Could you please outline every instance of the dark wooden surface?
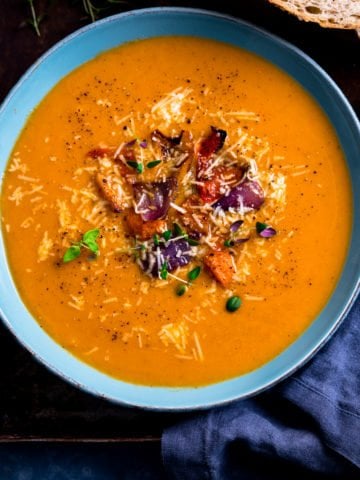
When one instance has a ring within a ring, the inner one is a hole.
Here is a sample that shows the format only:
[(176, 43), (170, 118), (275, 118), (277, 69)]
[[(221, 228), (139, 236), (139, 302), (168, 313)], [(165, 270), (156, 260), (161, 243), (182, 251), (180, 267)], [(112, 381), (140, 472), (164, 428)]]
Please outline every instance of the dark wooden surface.
[[(119, 441), (159, 439), (163, 428), (191, 414), (163, 414), (123, 408), (80, 391), (63, 381), (37, 362), (27, 351), (23, 349), (6, 329), (0, 324), (0, 441), (48, 440)], [(270, 5), (264, 0), (242, 0), (237, 2), (224, 0), (220, 2), (184, 1), (131, 1), (117, 7), (116, 12), (139, 8), (168, 5), (205, 8), (230, 14), (264, 28), (291, 42), (303, 50), (318, 62), (339, 85), (359, 115), (360, 111), (360, 41), (355, 32), (349, 31), (326, 30), (316, 25), (302, 22)], [(82, 9), (81, 2), (61, 0), (39, 0), (34, 2), (39, 12), (47, 14), (40, 25), (41, 36), (37, 37), (33, 29), (25, 23), (29, 13), (26, 0), (0, 0), (0, 102), (28, 67), (45, 51), (63, 37), (89, 22)]]

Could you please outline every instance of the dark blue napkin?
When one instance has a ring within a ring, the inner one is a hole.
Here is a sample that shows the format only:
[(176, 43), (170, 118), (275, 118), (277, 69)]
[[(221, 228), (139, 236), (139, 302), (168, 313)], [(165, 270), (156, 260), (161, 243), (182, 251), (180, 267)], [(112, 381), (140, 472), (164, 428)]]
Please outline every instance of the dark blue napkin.
[(359, 297), (350, 313), (331, 340), (308, 364), (290, 378), (258, 396), (195, 415), (189, 419), (166, 430), (163, 435), (162, 446), (163, 461), (170, 478), (182, 480), (207, 480), (289, 478), (319, 478), (323, 477), (360, 478), (360, 302)]

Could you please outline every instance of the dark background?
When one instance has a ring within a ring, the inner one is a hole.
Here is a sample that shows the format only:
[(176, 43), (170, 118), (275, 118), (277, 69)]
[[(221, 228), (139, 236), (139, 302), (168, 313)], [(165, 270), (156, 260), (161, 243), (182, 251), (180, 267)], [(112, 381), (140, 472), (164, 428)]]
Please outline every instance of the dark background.
[[(126, 442), (138, 440), (156, 442), (160, 439), (162, 428), (190, 414), (162, 414), (124, 408), (82, 392), (63, 381), (37, 362), (28, 352), (24, 350), (4, 327), (0, 324), (0, 442), (41, 440), (48, 441), (103, 441)], [(341, 88), (358, 114), (360, 114), (360, 40), (354, 31), (345, 31), (324, 29), (314, 24), (302, 22), (262, 0), (243, 0), (236, 2), (223, 1), (219, 2), (183, 1), (133, 1), (125, 2), (101, 13), (100, 17), (113, 13), (139, 8), (159, 6), (179, 6), (204, 8), (230, 14), (253, 23), (293, 43), (312, 57), (325, 69)], [(40, 38), (28, 21), (31, 16), (27, 0), (0, 0), (0, 102), (29, 66), (44, 52), (63, 37), (90, 22), (83, 8), (82, 1), (52, 0), (33, 0), (38, 15), (44, 16), (40, 23)]]

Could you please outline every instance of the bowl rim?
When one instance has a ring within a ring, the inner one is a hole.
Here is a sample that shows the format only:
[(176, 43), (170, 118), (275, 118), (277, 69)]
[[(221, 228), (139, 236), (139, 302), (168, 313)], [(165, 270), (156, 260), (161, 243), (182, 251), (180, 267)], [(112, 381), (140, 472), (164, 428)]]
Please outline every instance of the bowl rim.
[[(357, 268), (357, 278), (352, 284), (352, 290), (340, 307), (340, 312), (330, 328), (321, 336), (320, 340), (294, 363), (265, 382), (259, 387), (250, 389), (245, 393), (227, 391), (209, 400), (196, 401), (196, 391), (208, 392), (212, 394), (214, 387), (219, 388), (223, 385), (233, 383), (238, 379), (250, 375), (254, 372), (211, 384), (197, 387), (169, 387), (137, 385), (111, 377), (86, 364), (81, 360), (62, 348), (45, 332), (52, 347), (58, 346), (58, 354), (64, 352), (73, 359), (73, 365), (82, 364), (97, 377), (107, 377), (111, 382), (119, 385), (120, 395), (110, 393), (103, 387), (99, 389), (92, 384), (85, 383), (75, 374), (65, 373), (59, 363), (51, 360), (42, 352), (37, 351), (29, 341), (13, 324), (4, 311), (5, 300), (0, 299), (0, 318), (15, 337), (37, 360), (63, 379), (84, 391), (107, 399), (121, 405), (156, 411), (182, 411), (204, 409), (229, 403), (235, 400), (244, 399), (261, 392), (290, 376), (313, 357), (333, 335), (344, 319), (355, 301), (360, 289), (360, 281), (359, 268)], [(181, 7), (154, 7), (132, 10), (114, 15), (85, 26), (75, 31), (58, 42), (43, 54), (21, 77), (5, 98), (0, 108), (0, 119), (5, 115), (15, 96), (43, 63), (54, 54), (83, 35), (107, 25), (120, 22), (130, 17), (174, 15), (181, 15), (206, 17), (215, 22), (221, 21), (235, 23), (239, 29), (246, 28), (268, 41), (276, 47), (285, 50), (310, 67), (312, 71), (322, 79), (335, 96), (340, 108), (347, 117), (360, 144), (360, 126), (357, 116), (343, 93), (327, 73), (310, 57), (297, 47), (273, 34), (248, 22), (232, 16), (204, 9)], [(154, 399), (145, 399), (150, 390), (158, 391), (158, 397), (172, 393), (181, 397), (183, 392), (194, 391), (194, 398), (185, 396), (180, 404), (158, 402), (154, 404)], [(9, 281), (13, 282), (6, 258), (0, 258), (0, 265), (5, 261), (5, 267), (0, 276), (0, 293), (2, 290), (2, 277)], [(135, 386), (137, 400), (130, 395), (127, 399), (121, 398), (121, 389)], [(4, 257), (3, 234), (1, 230), (0, 237), (0, 248)], [(22, 305), (22, 314), (29, 313), (26, 306)], [(21, 295), (16, 288), (16, 295), (22, 304)], [(309, 92), (312, 97), (318, 104), (320, 103), (313, 93)], [(140, 38), (150, 38), (157, 35), (146, 35)], [(257, 54), (273, 63), (265, 55)], [(17, 134), (17, 139), (24, 126), (24, 123)], [(261, 368), (271, 363), (274, 359), (264, 364)], [(296, 81), (300, 81), (285, 70)], [(346, 269), (344, 264), (341, 277)], [(119, 46), (127, 42), (119, 41)], [(140, 37), (134, 35), (133, 41)], [(1, 170), (5, 169), (9, 159)], [(336, 286), (329, 300), (333, 297)], [(34, 317), (32, 321), (38, 325)], [(52, 86), (58, 84), (58, 79)], [(248, 47), (241, 47), (248, 51)], [(79, 61), (78, 66), (84, 63)], [(350, 238), (353, 240), (354, 232)], [(205, 35), (193, 35), (203, 37)], [(217, 41), (223, 41), (220, 37)], [(283, 68), (276, 64), (277, 68)], [(318, 318), (319, 314), (312, 323)]]

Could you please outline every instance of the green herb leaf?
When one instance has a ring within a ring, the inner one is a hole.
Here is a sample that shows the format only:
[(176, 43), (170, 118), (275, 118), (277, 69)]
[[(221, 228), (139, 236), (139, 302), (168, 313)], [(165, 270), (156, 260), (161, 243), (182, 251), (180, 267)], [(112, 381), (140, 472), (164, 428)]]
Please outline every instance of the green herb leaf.
[(259, 234), (269, 226), (266, 223), (256, 222), (256, 230), (258, 234)]
[(168, 265), (166, 261), (162, 264), (160, 272), (160, 275), (161, 279), (166, 280), (168, 275)]
[(35, 10), (34, 4), (33, 0), (28, 0), (28, 2), (30, 10), (31, 15), (31, 19), (29, 19), (29, 23), (33, 26), (35, 31), (36, 31), (36, 34), (40, 37), (41, 34), (40, 33), (39, 25), (42, 19), (43, 19), (43, 15), (39, 16), (37, 14)]
[(201, 267), (199, 266), (197, 266), (189, 272), (188, 273), (187, 275), (189, 280), (192, 281), (193, 281), (199, 276), (201, 271)]
[(100, 233), (99, 229), (94, 229), (86, 232), (83, 236), (81, 244), (87, 247), (91, 251), (97, 255), (99, 251), (99, 248), (96, 241)]
[(132, 168), (137, 169), (138, 165), (138, 162), (134, 161), (129, 161), (125, 162), (128, 163), (126, 164)]
[(199, 244), (200, 243), (196, 240), (189, 237), (187, 237), (187, 239), (188, 243), (192, 246), (198, 246)]
[(155, 167), (161, 163), (161, 160), (155, 160), (153, 161), (152, 161), (146, 164), (146, 166), (147, 168), (151, 169)]
[(187, 289), (186, 285), (183, 284), (179, 285), (176, 289), (176, 295), (179, 296), (183, 296), (185, 293)]
[(142, 173), (143, 171), (143, 165), (140, 163), (133, 161), (127, 161), (126, 164), (132, 168), (137, 169), (135, 170), (139, 173)]
[(224, 246), (229, 247), (235, 246), (234, 245), (234, 241), (229, 239), (228, 239), (224, 241)]
[(236, 311), (237, 310), (238, 310), (241, 305), (242, 301), (241, 300), (238, 296), (233, 296), (229, 298), (226, 303), (226, 310), (231, 313)]
[(173, 233), (169, 230), (167, 230), (162, 233), (162, 237), (167, 241), (171, 238), (172, 234)]
[(82, 242), (86, 244), (88, 244), (89, 240), (91, 242), (96, 242), (97, 239), (100, 233), (100, 230), (98, 229), (95, 229), (87, 231), (83, 236), (82, 241)]
[(68, 249), (65, 253), (63, 257), (64, 263), (70, 262), (79, 256), (83, 247), (87, 248), (94, 254), (98, 255), (99, 251), (99, 247), (96, 241), (100, 233), (100, 229), (94, 229), (86, 232), (83, 236), (81, 241), (75, 243), (71, 246)]
[(153, 238), (154, 244), (155, 246), (159, 246), (159, 238), (158, 234), (154, 234)]
[(173, 226), (174, 235), (177, 237), (182, 236), (186, 236), (186, 234), (179, 225), (180, 224), (174, 223)]
[(91, 241), (89, 240), (86, 244), (90, 251), (97, 255), (98, 255), (99, 251), (99, 248), (96, 242), (97, 241)]
[(66, 263), (67, 263), (75, 259), (79, 256), (81, 252), (81, 248), (79, 244), (74, 244), (67, 249), (63, 257), (63, 262)]

